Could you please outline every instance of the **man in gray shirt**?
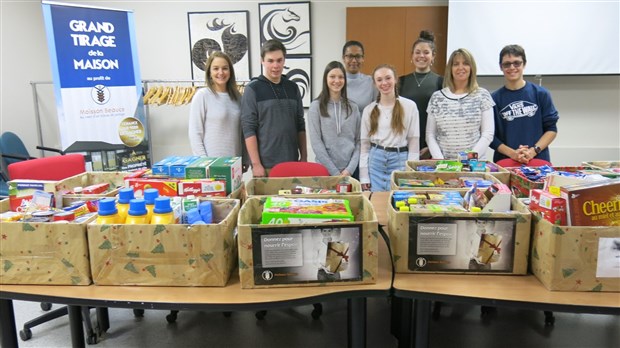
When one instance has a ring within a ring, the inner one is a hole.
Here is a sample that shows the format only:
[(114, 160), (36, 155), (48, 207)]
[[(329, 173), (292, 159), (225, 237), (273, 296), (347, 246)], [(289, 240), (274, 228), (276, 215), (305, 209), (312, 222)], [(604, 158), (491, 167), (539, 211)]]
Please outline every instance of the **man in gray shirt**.
[(263, 67), (263, 74), (253, 80), (245, 87), (241, 102), (241, 123), (245, 141), (252, 165), (252, 172), (254, 177), (266, 177), (270, 169), (278, 163), (292, 161), (307, 161), (307, 151), (305, 127), (303, 104), (297, 84), (289, 80), (282, 74), (285, 62), (286, 49), (282, 43), (276, 40), (267, 40), (261, 48), (261, 63)]

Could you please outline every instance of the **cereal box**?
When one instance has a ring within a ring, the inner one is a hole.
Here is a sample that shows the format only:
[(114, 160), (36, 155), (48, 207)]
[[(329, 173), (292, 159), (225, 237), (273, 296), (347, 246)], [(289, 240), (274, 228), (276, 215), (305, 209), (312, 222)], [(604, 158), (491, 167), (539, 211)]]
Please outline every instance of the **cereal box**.
[(571, 226), (620, 226), (620, 179), (603, 181), (585, 184), (581, 184), (565, 186), (561, 188), (561, 197), (566, 199), (568, 208), (568, 224)]
[(272, 197), (267, 197), (263, 210), (262, 219), (261, 224), (288, 224), (311, 223), (342, 221), (353, 221), (354, 219), (349, 205), (349, 201), (344, 199), (320, 199), (298, 198)]

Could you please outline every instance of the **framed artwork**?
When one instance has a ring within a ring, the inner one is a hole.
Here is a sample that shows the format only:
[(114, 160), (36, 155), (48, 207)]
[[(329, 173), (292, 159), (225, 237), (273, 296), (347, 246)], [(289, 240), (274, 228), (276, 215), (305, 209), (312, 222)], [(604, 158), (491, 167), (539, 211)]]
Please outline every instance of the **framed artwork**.
[(260, 30), (261, 46), (266, 41), (272, 39), (276, 39), (282, 42), (285, 46), (287, 50), (287, 56), (304, 56), (311, 55), (310, 6), (310, 1), (306, 2), (259, 3)]
[(205, 81), (205, 75), (204, 66), (210, 54), (215, 51), (223, 51), (232, 59), (237, 81), (249, 81), (251, 76), (250, 68), (248, 23), (249, 11), (225, 11), (223, 12), (188, 12), (188, 18), (190, 49), (192, 80)]
[(289, 80), (297, 84), (301, 95), (304, 107), (308, 109), (312, 100), (311, 78), (312, 74), (311, 65), (311, 57), (286, 57), (285, 64), (283, 72)]

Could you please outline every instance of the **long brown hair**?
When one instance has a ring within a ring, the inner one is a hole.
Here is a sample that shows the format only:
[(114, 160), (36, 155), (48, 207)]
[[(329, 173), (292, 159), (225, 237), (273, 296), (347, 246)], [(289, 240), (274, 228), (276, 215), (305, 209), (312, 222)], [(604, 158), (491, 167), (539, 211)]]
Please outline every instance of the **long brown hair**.
[(460, 48), (452, 52), (446, 65), (444, 77), (444, 87), (448, 87), (451, 91), (455, 91), (454, 79), (452, 73), (452, 66), (456, 57), (461, 56), (467, 65), (468, 64), (470, 67), (470, 74), (466, 88), (468, 93), (474, 92), (478, 89), (477, 76), (477, 70), (476, 63), (473, 56), (469, 50), (462, 48)]
[(236, 84), (236, 78), (234, 70), (233, 64), (230, 58), (226, 53), (219, 51), (213, 51), (210, 55), (205, 65), (205, 70), (206, 84), (215, 94), (215, 86), (212, 79), (210, 69), (213, 62), (215, 58), (224, 58), (229, 66), (230, 75), (228, 80), (226, 84), (226, 89), (228, 94), (233, 101), (241, 100), (241, 96)]
[(329, 117), (327, 106), (330, 100), (330, 93), (327, 81), (327, 77), (330, 71), (334, 69), (340, 69), (344, 76), (344, 83), (343, 87), (340, 92), (341, 96), (341, 102), (345, 105), (346, 109), (346, 119), (352, 112), (352, 108), (348, 99), (347, 94), (347, 86), (346, 71), (342, 63), (337, 61), (333, 61), (328, 63), (325, 69), (323, 76), (323, 83), (322, 90), (318, 98), (319, 102), (320, 115), (325, 117)]
[[(400, 134), (405, 131), (404, 120), (404, 111), (399, 101), (398, 88), (398, 78), (396, 78), (397, 74), (395, 67), (389, 64), (381, 64), (375, 68), (372, 75), (374, 82), (376, 72), (380, 69), (386, 68), (391, 70), (394, 76), (394, 82), (395, 104), (392, 111), (391, 128), (396, 134)], [(378, 122), (380, 114), (379, 108), (378, 106), (381, 99), (381, 94), (380, 92), (375, 106), (372, 110), (370, 116), (370, 125), (369, 136), (374, 135), (378, 129)]]

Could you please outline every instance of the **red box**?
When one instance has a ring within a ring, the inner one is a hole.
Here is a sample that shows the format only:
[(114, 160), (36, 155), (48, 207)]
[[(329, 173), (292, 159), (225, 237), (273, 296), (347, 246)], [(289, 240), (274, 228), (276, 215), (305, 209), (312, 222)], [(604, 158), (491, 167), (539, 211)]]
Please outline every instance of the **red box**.
[(158, 190), (160, 196), (168, 196), (173, 197), (178, 195), (178, 186), (179, 180), (173, 179), (157, 179), (135, 178), (130, 179), (126, 179), (125, 182), (127, 187), (132, 187), (134, 191), (136, 197), (143, 196), (144, 190), (150, 188), (154, 188)]
[(94, 184), (83, 188), (82, 193), (85, 194), (98, 194), (107, 192), (109, 188), (110, 184), (108, 183), (102, 183), (98, 184)]
[(179, 182), (178, 187), (178, 196), (187, 196), (194, 195), (192, 196), (202, 197), (217, 196), (226, 197), (226, 182), (220, 180), (201, 179), (197, 180), (183, 180)]
[(541, 213), (544, 219), (554, 224), (564, 226), (567, 224), (567, 203), (565, 199), (554, 195), (546, 191), (539, 189), (534, 189), (530, 191), (530, 204), (529, 206), (530, 210)]

